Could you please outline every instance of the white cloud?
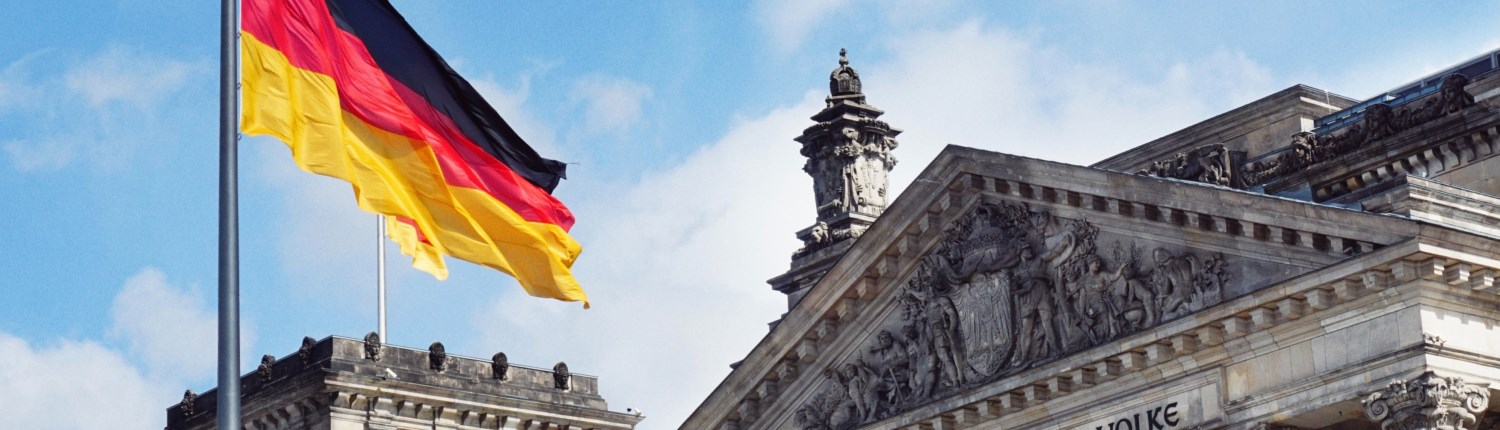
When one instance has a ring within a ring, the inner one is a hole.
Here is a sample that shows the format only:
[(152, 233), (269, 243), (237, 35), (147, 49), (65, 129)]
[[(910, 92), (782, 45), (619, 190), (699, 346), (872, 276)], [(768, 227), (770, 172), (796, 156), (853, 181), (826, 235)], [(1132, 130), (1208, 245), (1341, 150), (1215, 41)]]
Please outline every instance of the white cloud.
[[(577, 266), (577, 275), (594, 302), (594, 309), (579, 312), (574, 304), (543, 305), (514, 293), (500, 298), (477, 317), (477, 343), (489, 351), (518, 343), (555, 346), (549, 353), (568, 358), (570, 366), (580, 372), (602, 375), (601, 391), (617, 408), (641, 408), (653, 414), (642, 428), (670, 428), (680, 423), (728, 372), (728, 364), (741, 359), (785, 308), (785, 297), (771, 290), (764, 280), (787, 269), (790, 255), (798, 245), (792, 233), (812, 222), (811, 180), (800, 172), (802, 160), (788, 134), (806, 126), (806, 116), (820, 107), (822, 95), (809, 92), (800, 102), (736, 124), (717, 141), (704, 146), (676, 167), (644, 178), (631, 189), (607, 201), (586, 201), (574, 206), (581, 219), (594, 220), (575, 232), (586, 249)], [(551, 363), (558, 357), (544, 357), (531, 364)], [(767, 142), (783, 142), (776, 150), (767, 150)], [(514, 361), (525, 362), (526, 358), (511, 354)]]
[[(121, 341), (123, 349), (92, 339), (57, 339), (37, 344), (0, 331), (0, 357), (6, 357), (0, 369), (0, 404), (5, 405), (5, 413), (0, 415), (0, 429), (159, 428), (164, 425), (166, 408), (179, 400), (184, 387), (206, 392), (215, 366), (216, 319), (205, 304), (202, 292), (171, 285), (162, 271), (146, 267), (125, 281), (111, 308), (112, 323), (107, 337)], [(255, 340), (249, 325), (242, 322), (242, 349), (249, 350)]]
[(165, 408), (171, 404), (171, 398), (162, 396), (163, 388), (150, 382), (118, 352), (92, 341), (61, 340), (48, 345), (34, 346), (22, 339), (0, 331), (0, 357), (5, 357), (0, 373), (0, 403), (5, 405), (5, 413), (0, 414), (0, 429), (160, 428), (164, 424)]
[(67, 89), (83, 97), (91, 106), (100, 107), (113, 102), (122, 102), (141, 107), (153, 107), (162, 99), (181, 89), (194, 72), (195, 66), (186, 62), (158, 56), (135, 49), (115, 45), (102, 53), (78, 64), (65, 73), (64, 82)]
[(10, 159), (13, 167), (19, 172), (41, 172), (58, 170), (68, 165), (75, 157), (76, 140), (71, 137), (56, 138), (42, 141), (27, 141), (19, 140), (6, 142), (1, 146)]
[(631, 128), (642, 117), (642, 103), (652, 96), (651, 88), (643, 84), (622, 78), (595, 75), (581, 78), (573, 84), (572, 99), (576, 102), (586, 103), (586, 130), (592, 132), (622, 132)]
[(1264, 68), (1242, 54), (1228, 51), (1165, 66), (1155, 76), (1133, 77), (1118, 73), (1115, 65), (1074, 59), (1035, 41), (978, 21), (970, 21), (951, 29), (919, 32), (891, 39), (894, 61), (861, 69), (869, 102), (890, 112), (883, 119), (904, 130), (896, 154), (902, 163), (893, 173), (892, 190), (902, 190), (947, 143), (1078, 164), (1087, 164), (1182, 128), (1211, 115), (1279, 89)]
[(850, 0), (761, 0), (754, 5), (754, 12), (756, 21), (769, 38), (771, 46), (779, 52), (790, 52), (800, 47), (815, 28), (850, 4)]
[[(183, 380), (193, 380), (210, 377), (214, 374), (216, 360), (214, 355), (208, 352), (216, 350), (217, 328), (216, 316), (205, 302), (201, 291), (176, 287), (168, 282), (165, 274), (157, 269), (147, 267), (130, 277), (116, 296), (110, 312), (113, 324), (109, 332), (110, 337), (122, 341), (130, 353), (141, 358), (148, 366), (148, 372), (153, 376), (172, 375)], [(242, 329), (242, 344), (253, 344), (253, 335)]]

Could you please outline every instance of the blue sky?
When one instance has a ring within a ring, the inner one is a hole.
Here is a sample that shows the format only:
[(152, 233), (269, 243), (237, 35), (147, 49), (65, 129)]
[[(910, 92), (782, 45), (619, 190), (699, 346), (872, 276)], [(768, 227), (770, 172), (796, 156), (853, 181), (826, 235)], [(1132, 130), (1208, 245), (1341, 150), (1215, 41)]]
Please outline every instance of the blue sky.
[[(575, 269), (596, 308), (528, 298), (505, 275), (458, 262), (445, 283), (412, 269), (391, 249), (391, 341), (418, 348), (440, 339), (452, 353), (483, 357), (504, 350), (514, 362), (546, 367), (562, 359), (579, 372), (598, 375), (612, 409), (645, 409), (644, 429), (675, 428), (785, 310), (784, 299), (763, 281), (782, 272), (797, 244), (791, 233), (813, 222), (810, 186), (791, 138), (812, 122), (841, 46), (864, 77), (867, 95), (903, 133), (891, 186), (898, 191), (947, 143), (1086, 164), (1299, 82), (1359, 99), (1500, 46), (1498, 1), (1451, 2), (1436, 6), (1403, 2), (1054, 2), (766, 0), (743, 2), (519, 2), (395, 1), (411, 22), (544, 155), (574, 163), (557, 193), (579, 215), (574, 234), (586, 248)], [(188, 388), (201, 392), (214, 384), (217, 9), (210, 2), (117, 0), (12, 3), (0, 18), (0, 192), (9, 219), (0, 235), (0, 365), (0, 403), (20, 409), (0, 416), (2, 428), (161, 427), (165, 409)], [(303, 336), (360, 336), (374, 328), (374, 217), (355, 209), (348, 185), (297, 171), (281, 143), (256, 137), (241, 143), (244, 358), (292, 353)], [(101, 404), (95, 412), (57, 416), (57, 404)]]

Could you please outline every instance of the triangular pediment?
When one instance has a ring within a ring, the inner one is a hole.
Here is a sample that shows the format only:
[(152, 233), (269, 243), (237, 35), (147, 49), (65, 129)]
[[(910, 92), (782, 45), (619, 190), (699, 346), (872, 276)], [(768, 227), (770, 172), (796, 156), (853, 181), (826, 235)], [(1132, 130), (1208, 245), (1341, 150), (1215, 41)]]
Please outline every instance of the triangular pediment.
[(1418, 225), (1408, 220), (1201, 184), (1121, 173), (951, 146), (937, 158), (694, 414), (684, 428), (712, 428), (733, 422), (741, 428), (843, 429), (881, 422), (1003, 380), (1044, 368), (1151, 328), (1192, 318), (1192, 314), (1282, 281), (1416, 235)]

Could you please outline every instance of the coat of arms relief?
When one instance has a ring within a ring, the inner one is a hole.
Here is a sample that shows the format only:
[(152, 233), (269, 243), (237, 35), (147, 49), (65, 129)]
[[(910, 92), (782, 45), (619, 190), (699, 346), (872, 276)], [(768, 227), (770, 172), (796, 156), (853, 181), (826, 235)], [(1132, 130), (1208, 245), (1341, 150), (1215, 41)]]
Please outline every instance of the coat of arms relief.
[(823, 372), (826, 379), (815, 395), (794, 413), (797, 427), (809, 430), (843, 430), (874, 422), (960, 391), (998, 379), (1218, 303), (1231, 276), (1223, 255), (1186, 252), (1175, 246), (1144, 246), (1134, 239), (1100, 241), (1099, 229), (1085, 219), (1068, 219), (1018, 203), (982, 203), (944, 230), (940, 244), (923, 259), (898, 292), (898, 308), (871, 337), (842, 363)]

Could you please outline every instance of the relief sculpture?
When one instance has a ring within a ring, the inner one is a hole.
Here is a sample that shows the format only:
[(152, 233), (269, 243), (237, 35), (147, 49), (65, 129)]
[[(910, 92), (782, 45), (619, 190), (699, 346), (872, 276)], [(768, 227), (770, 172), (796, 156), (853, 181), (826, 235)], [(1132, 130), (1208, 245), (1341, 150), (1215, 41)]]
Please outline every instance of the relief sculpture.
[(900, 290), (898, 310), (852, 357), (823, 373), (827, 383), (793, 415), (801, 429), (814, 430), (843, 430), (874, 422), (965, 389), (999, 379), (1219, 302), (1229, 278), (1223, 255), (1198, 254), (1161, 247), (1146, 250), (1131, 242), (1113, 241), (1107, 249), (1099, 249), (1098, 229), (1086, 220), (1061, 218), (1023, 204), (982, 204), (949, 227), (937, 249), (925, 256)]
[(1362, 119), (1339, 132), (1324, 135), (1311, 132), (1300, 132), (1292, 136), (1292, 143), (1289, 148), (1272, 157), (1249, 163), (1243, 167), (1245, 186), (1263, 185), (1281, 177), (1293, 174), (1315, 164), (1331, 160), (1353, 152), (1372, 143), (1383, 140), (1427, 122), (1458, 112), (1475, 104), (1475, 98), (1464, 89), (1471, 81), (1463, 74), (1452, 74), (1442, 78), (1439, 91), (1425, 98), (1421, 105), (1413, 101), (1397, 109), (1383, 103), (1372, 104), (1364, 109)]

